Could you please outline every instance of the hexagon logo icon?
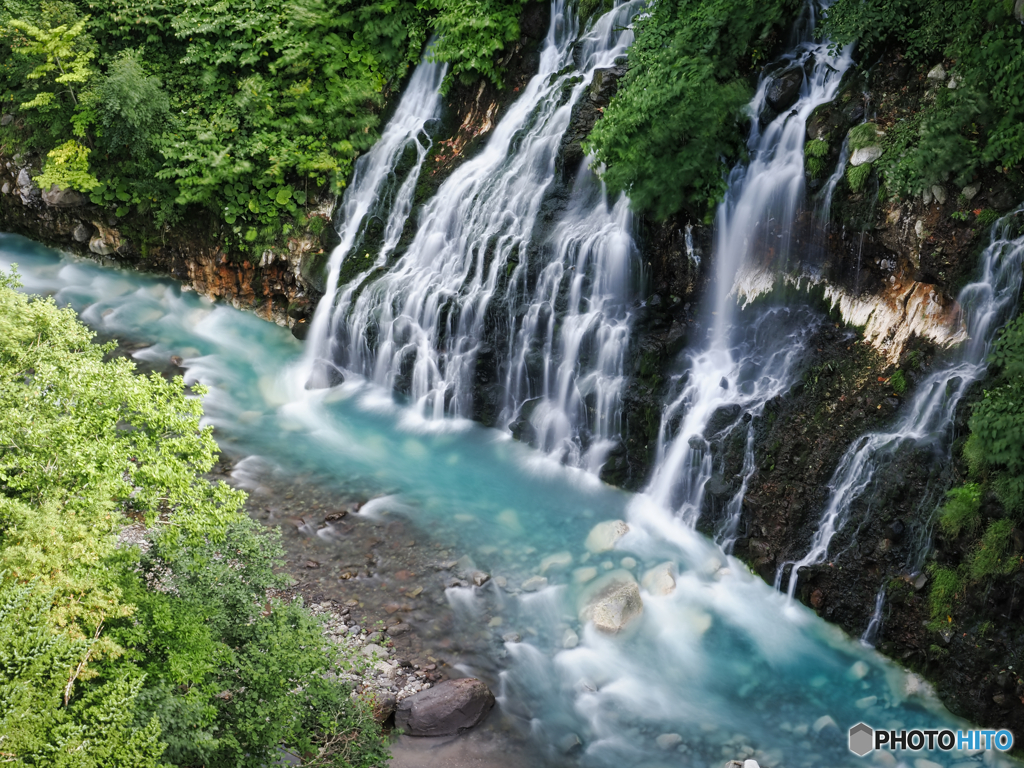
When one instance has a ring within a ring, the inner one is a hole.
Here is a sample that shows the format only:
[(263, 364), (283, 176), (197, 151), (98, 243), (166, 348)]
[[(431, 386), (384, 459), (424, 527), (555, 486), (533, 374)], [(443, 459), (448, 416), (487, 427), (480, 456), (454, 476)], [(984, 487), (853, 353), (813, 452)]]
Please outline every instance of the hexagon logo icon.
[(873, 729), (865, 723), (861, 722), (849, 729), (849, 750), (862, 758), (873, 750)]

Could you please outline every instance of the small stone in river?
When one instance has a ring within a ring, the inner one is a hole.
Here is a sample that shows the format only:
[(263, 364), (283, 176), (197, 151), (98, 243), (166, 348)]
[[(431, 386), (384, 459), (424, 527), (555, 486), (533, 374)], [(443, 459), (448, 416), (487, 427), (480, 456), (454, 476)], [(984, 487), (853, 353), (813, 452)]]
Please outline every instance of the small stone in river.
[(507, 578), (500, 576), (494, 578), (494, 581), (497, 586), (503, 589), (507, 587)]
[(488, 623), (488, 627), (494, 628), (502, 626), (503, 622), (503, 618), (499, 616), (491, 619)]
[(511, 531), (518, 533), (522, 532), (522, 527), (519, 521), (517, 513), (511, 509), (505, 509), (497, 515), (497, 521), (502, 525)]
[(580, 622), (592, 621), (598, 630), (608, 633), (618, 633), (643, 613), (643, 604), (637, 582), (629, 571), (619, 570), (610, 573), (588, 585), (581, 595), (577, 605)]
[(611, 560), (606, 560), (601, 563), (601, 567), (605, 570), (610, 570), (614, 569), (614, 564)]
[(877, 696), (872, 695), (872, 696), (863, 697), (855, 702), (855, 707), (862, 709), (868, 709), (875, 705), (878, 700)]
[(635, 559), (627, 556), (623, 558), (620, 562), (620, 566), (625, 569), (630, 570), (634, 569), (636, 567), (637, 563)]
[(663, 750), (671, 750), (678, 746), (683, 740), (681, 735), (674, 733), (666, 733), (658, 736), (655, 741), (658, 747)]
[(571, 553), (567, 551), (563, 551), (549, 556), (542, 559), (539, 570), (541, 574), (546, 573), (549, 569), (554, 568), (559, 569), (567, 567), (571, 565), (573, 561), (573, 557)]
[(614, 548), (616, 542), (629, 531), (629, 527), (623, 520), (613, 520), (600, 523), (594, 526), (588, 535), (584, 545), (589, 552), (596, 553), (609, 551)]
[(564, 649), (571, 649), (577, 647), (579, 640), (577, 633), (572, 628), (567, 628), (563, 636), (562, 643)]
[(362, 647), (360, 652), (363, 656), (370, 657), (375, 654), (380, 657), (387, 657), (387, 651), (382, 647), (378, 645), (371, 643)]
[(483, 586), (486, 582), (490, 580), (490, 575), (481, 571), (477, 571), (472, 574), (472, 582), (477, 586)]
[(812, 727), (813, 732), (819, 735), (837, 733), (839, 732), (838, 726), (832, 717), (828, 715), (824, 715), (816, 720)]
[(521, 641), (521, 637), (519, 633), (513, 632), (509, 632), (502, 635), (503, 642), (513, 643), (517, 643)]
[(865, 678), (869, 671), (869, 667), (865, 661), (857, 661), (849, 668), (849, 676), (853, 679), (859, 680)]
[(523, 591), (530, 592), (537, 591), (546, 587), (548, 583), (548, 578), (541, 576), (533, 576), (524, 581), (521, 586)]
[(676, 589), (675, 568), (675, 562), (664, 562), (646, 571), (641, 582), (643, 588), (652, 595), (663, 596), (671, 593)]
[(558, 740), (557, 745), (560, 751), (567, 754), (571, 752), (582, 744), (582, 743), (578, 735), (574, 733), (570, 733)]
[(407, 624), (403, 623), (400, 623), (395, 625), (388, 628), (386, 633), (390, 636), (396, 636), (404, 634), (410, 631), (411, 627)]
[(592, 580), (597, 576), (598, 572), (597, 568), (592, 566), (579, 568), (573, 571), (573, 583), (582, 584)]

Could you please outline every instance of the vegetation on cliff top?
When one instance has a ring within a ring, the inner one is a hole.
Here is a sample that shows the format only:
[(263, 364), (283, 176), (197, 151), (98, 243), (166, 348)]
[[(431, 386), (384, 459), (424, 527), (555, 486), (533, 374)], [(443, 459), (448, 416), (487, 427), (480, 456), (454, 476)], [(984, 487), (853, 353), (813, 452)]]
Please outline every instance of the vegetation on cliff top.
[(37, 182), (89, 193), (94, 203), (110, 205), (120, 217), (136, 211), (161, 226), (179, 220), (190, 206), (205, 207), (228, 224), (240, 246), (258, 241), (262, 230), (283, 231), (306, 223), (306, 203), (321, 189), (339, 190), (349, 177), (356, 157), (374, 142), (383, 100), (397, 89), (432, 33), (443, 36), (433, 56), (450, 63), (452, 75), (464, 79), (483, 75), (501, 84), (500, 51), (519, 36), (518, 17), (526, 0), (227, 0), (218, 3), (176, 0), (5, 0), (0, 5), (0, 96), (4, 111), (13, 116), (0, 131), (6, 155), (32, 151), (47, 158)]
[(665, 0), (636, 19), (636, 40), (629, 53), (629, 69), (619, 90), (591, 134), (589, 144), (607, 168), (602, 177), (612, 190), (628, 192), (634, 206), (664, 218), (684, 208), (703, 213), (724, 194), (726, 167), (741, 156), (744, 145), (744, 108), (753, 94), (753, 67), (766, 61), (773, 32), (790, 21), (802, 2), (793, 0)]
[(870, 62), (883, 50), (901, 49), (910, 63), (925, 72), (945, 60), (951, 63), (949, 72), (932, 71), (935, 86), (922, 110), (902, 122), (885, 142), (887, 150), (879, 169), (891, 195), (915, 195), (934, 185), (951, 181), (961, 186), (970, 183), (981, 166), (991, 166), (1020, 180), (1024, 158), (1024, 26), (1014, 15), (1014, 0), (837, 0), (830, 8), (818, 32), (840, 45), (857, 42), (863, 62)]
[[(315, 754), (327, 743), (344, 746), (345, 753), (321, 753), (321, 764), (368, 767), (384, 763), (387, 754), (375, 723), (336, 676), (348, 664), (325, 639), (317, 621), (300, 606), (267, 598), (267, 589), (284, 585), (275, 571), (282, 555), (278, 540), (241, 512), (244, 494), (201, 476), (213, 466), (216, 448), (209, 428), (200, 428), (201, 402), (187, 394), (182, 380), (140, 376), (126, 359), (104, 360), (111, 348), (92, 344), (92, 333), (50, 300), (29, 299), (15, 291), (10, 277), (0, 275), (0, 751), (4, 763), (16, 766), (110, 767), (205, 766), (264, 766), (275, 762), (282, 744), (302, 754)], [(120, 531), (133, 522), (145, 523), (151, 531), (141, 547), (119, 543)]]

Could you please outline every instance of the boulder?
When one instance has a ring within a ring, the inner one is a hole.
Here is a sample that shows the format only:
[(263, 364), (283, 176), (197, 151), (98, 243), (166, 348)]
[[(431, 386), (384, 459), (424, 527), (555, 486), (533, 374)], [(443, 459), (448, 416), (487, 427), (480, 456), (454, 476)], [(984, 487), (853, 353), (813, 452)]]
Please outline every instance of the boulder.
[(94, 253), (103, 256), (107, 256), (112, 254), (115, 252), (115, 248), (110, 244), (99, 234), (92, 236), (89, 242), (89, 250)]
[(856, 167), (864, 164), (871, 163), (879, 159), (882, 155), (884, 151), (881, 146), (874, 145), (855, 150), (850, 159), (850, 164)]
[(605, 633), (614, 634), (620, 632), (643, 613), (643, 604), (638, 584), (630, 572), (622, 570), (615, 570), (589, 584), (581, 594), (578, 604), (578, 617), (583, 624), (591, 620), (597, 629)]
[(799, 97), (800, 89), (803, 83), (804, 73), (801, 67), (795, 66), (787, 69), (771, 78), (766, 88), (765, 95), (766, 100), (770, 107), (777, 112), (782, 112), (795, 104)]
[(0, 117), (0, 126), (6, 127), (12, 123), (14, 119), (14, 114), (8, 113)]
[(653, 595), (660, 596), (671, 594), (676, 589), (675, 562), (664, 562), (648, 570), (642, 577), (641, 584), (646, 591)]
[(931, 69), (927, 74), (927, 79), (934, 81), (945, 81), (946, 75), (946, 71), (941, 63)]
[(89, 226), (81, 222), (79, 222), (74, 229), (72, 233), (72, 236), (75, 241), (81, 243), (86, 243), (92, 238), (92, 231)]
[(28, 168), (22, 168), (19, 172), (16, 180), (18, 193), (22, 200), (23, 204), (29, 205), (37, 201), (41, 198), (41, 191), (32, 179)]
[(55, 184), (48, 189), (42, 192), (42, 199), (48, 206), (65, 208), (78, 207), (86, 204), (88, 200), (83, 194), (69, 187), (62, 190)]
[(599, 553), (609, 551), (614, 548), (616, 542), (629, 531), (629, 527), (623, 520), (612, 520), (600, 523), (594, 526), (588, 535), (585, 544), (586, 549), (593, 553)]
[(474, 678), (466, 678), (445, 681), (405, 699), (399, 703), (395, 713), (396, 726), (410, 736), (444, 736), (455, 735), (477, 725), (491, 709), (495, 702), (494, 696), (483, 682)]

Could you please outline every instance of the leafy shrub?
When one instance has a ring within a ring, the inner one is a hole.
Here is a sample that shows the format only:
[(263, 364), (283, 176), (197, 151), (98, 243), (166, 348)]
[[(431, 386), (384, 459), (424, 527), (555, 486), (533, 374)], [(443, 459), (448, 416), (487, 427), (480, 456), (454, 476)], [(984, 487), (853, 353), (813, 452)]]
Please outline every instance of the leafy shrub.
[(957, 538), (963, 531), (972, 537), (979, 529), (981, 522), (980, 514), (981, 496), (981, 486), (976, 483), (968, 483), (962, 486), (950, 490), (947, 494), (947, 499), (940, 512), (940, 527), (945, 535), (952, 538)]
[(819, 32), (840, 46), (857, 41), (864, 48), (903, 45), (911, 61), (923, 67), (932, 65), (938, 57), (955, 60), (958, 88), (937, 87), (934, 104), (905, 122), (905, 130), (892, 142), (881, 169), (892, 194), (916, 194), (930, 185), (953, 179), (964, 184), (982, 163), (993, 163), (1010, 169), (1024, 161), (1024, 28), (1012, 17), (1013, 3), (984, 0), (838, 0), (830, 6)]
[[(186, 396), (183, 380), (139, 376), (127, 359), (104, 360), (112, 345), (96, 345), (72, 311), (15, 292), (13, 279), (0, 275), (0, 564), (0, 728), (5, 756), (24, 765), (51, 765), (54, 753), (78, 755), (68, 766), (264, 766), (274, 762), (282, 745), (339, 765), (376, 766), (387, 761), (384, 744), (364, 705), (352, 700), (338, 673), (355, 666), (324, 638), (320, 624), (299, 605), (270, 600), (268, 589), (283, 587), (280, 540), (240, 512), (245, 494), (204, 479), (217, 454), (210, 428), (200, 427), (201, 400)], [(117, 546), (120, 530), (132, 521), (149, 524), (148, 549)]]
[(635, 207), (664, 218), (686, 207), (701, 216), (724, 194), (726, 168), (743, 154), (746, 119), (743, 110), (754, 92), (746, 69), (767, 44), (773, 30), (788, 19), (801, 4), (792, 0), (764, 0), (760, 2), (737, 2), (733, 0), (664, 0), (649, 7), (635, 20), (636, 40), (629, 53), (629, 69), (614, 97), (590, 135), (588, 145), (606, 166), (603, 178), (611, 190), (628, 192)]
[(41, 174), (33, 179), (42, 189), (48, 190), (55, 185), (61, 190), (69, 188), (87, 192), (99, 186), (99, 182), (89, 170), (88, 157), (91, 151), (73, 139), (49, 152)]

